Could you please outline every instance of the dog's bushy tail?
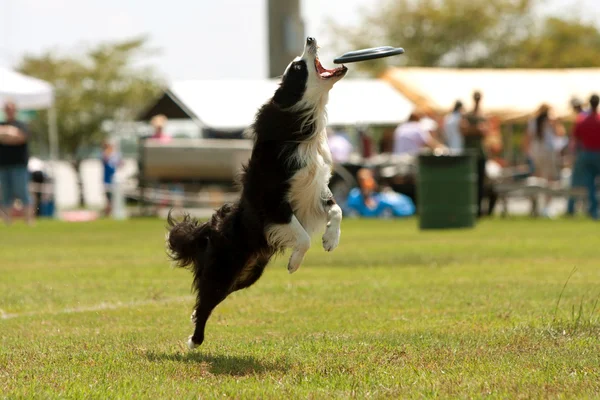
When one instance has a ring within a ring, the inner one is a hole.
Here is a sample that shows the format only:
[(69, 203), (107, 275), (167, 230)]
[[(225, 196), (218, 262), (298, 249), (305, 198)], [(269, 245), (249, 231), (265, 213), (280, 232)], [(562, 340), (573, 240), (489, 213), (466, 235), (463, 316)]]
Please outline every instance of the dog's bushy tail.
[(167, 241), (167, 248), (170, 258), (175, 262), (178, 267), (193, 267), (195, 270), (201, 268), (200, 261), (209, 241), (211, 230), (209, 223), (201, 223), (187, 214), (178, 222), (173, 218), (170, 211), (167, 219), (169, 231)]

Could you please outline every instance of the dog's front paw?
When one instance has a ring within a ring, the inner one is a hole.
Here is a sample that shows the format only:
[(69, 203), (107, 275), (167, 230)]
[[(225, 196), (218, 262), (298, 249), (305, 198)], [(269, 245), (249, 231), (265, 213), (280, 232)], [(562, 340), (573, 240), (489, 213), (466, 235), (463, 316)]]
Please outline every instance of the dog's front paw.
[(298, 251), (294, 251), (292, 254), (288, 263), (288, 267), (287, 268), (290, 274), (291, 274), (298, 270), (302, 262), (303, 258), (303, 254)]
[(322, 238), (323, 246), (324, 249), (329, 252), (334, 250), (338, 246), (340, 238), (340, 234), (341, 234), (340, 230), (333, 227), (327, 227), (327, 228)]

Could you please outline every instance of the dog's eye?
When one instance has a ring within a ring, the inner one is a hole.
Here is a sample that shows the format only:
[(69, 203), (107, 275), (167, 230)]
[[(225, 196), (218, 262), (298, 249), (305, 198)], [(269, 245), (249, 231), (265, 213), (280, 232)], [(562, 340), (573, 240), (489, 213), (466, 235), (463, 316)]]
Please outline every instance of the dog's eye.
[(300, 64), (296, 64), (295, 66), (294, 64), (294, 69), (299, 71), (300, 69), (301, 71), (302, 67)]

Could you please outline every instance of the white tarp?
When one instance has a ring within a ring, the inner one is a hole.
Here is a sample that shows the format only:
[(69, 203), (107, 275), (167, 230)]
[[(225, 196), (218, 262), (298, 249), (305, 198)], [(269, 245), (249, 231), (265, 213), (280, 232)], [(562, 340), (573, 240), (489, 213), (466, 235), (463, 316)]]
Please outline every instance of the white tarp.
[(34, 78), (26, 76), (0, 66), (0, 104), (3, 104), (5, 100), (10, 99), (14, 100), (20, 109), (29, 110), (49, 109), (53, 104), (54, 99), (52, 86), (47, 82)]
[[(259, 107), (272, 97), (278, 85), (278, 80), (197, 80), (175, 82), (168, 90), (169, 95), (185, 110), (190, 113), (203, 125), (210, 128), (224, 130), (243, 129), (251, 124)], [(331, 125), (377, 124), (396, 124), (405, 120), (413, 109), (413, 104), (386, 82), (373, 79), (345, 79), (336, 83), (330, 93), (328, 109), (328, 120)]]
[(586, 103), (593, 92), (600, 93), (600, 68), (570, 69), (461, 69), (439, 68), (391, 68), (384, 73), (382, 78), (390, 83), (403, 94), (417, 105), (430, 108), (438, 112), (447, 112), (451, 110), (456, 100), (462, 100), (466, 107), (471, 107), (472, 102), (471, 98), (474, 90), (480, 90), (483, 95), (482, 107), (485, 112), (506, 119), (522, 118), (532, 114), (543, 102), (551, 105), (559, 117), (571, 117), (570, 101), (574, 96)]

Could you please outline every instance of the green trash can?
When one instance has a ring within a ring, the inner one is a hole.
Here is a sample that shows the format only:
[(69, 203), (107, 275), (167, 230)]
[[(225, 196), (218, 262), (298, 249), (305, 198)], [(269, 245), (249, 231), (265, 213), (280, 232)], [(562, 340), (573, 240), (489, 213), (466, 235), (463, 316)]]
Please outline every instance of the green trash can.
[(473, 153), (469, 152), (456, 155), (445, 155), (423, 154), (419, 155), (418, 160), (417, 196), (420, 229), (470, 228), (475, 226), (477, 211), (477, 184), (476, 159)]

